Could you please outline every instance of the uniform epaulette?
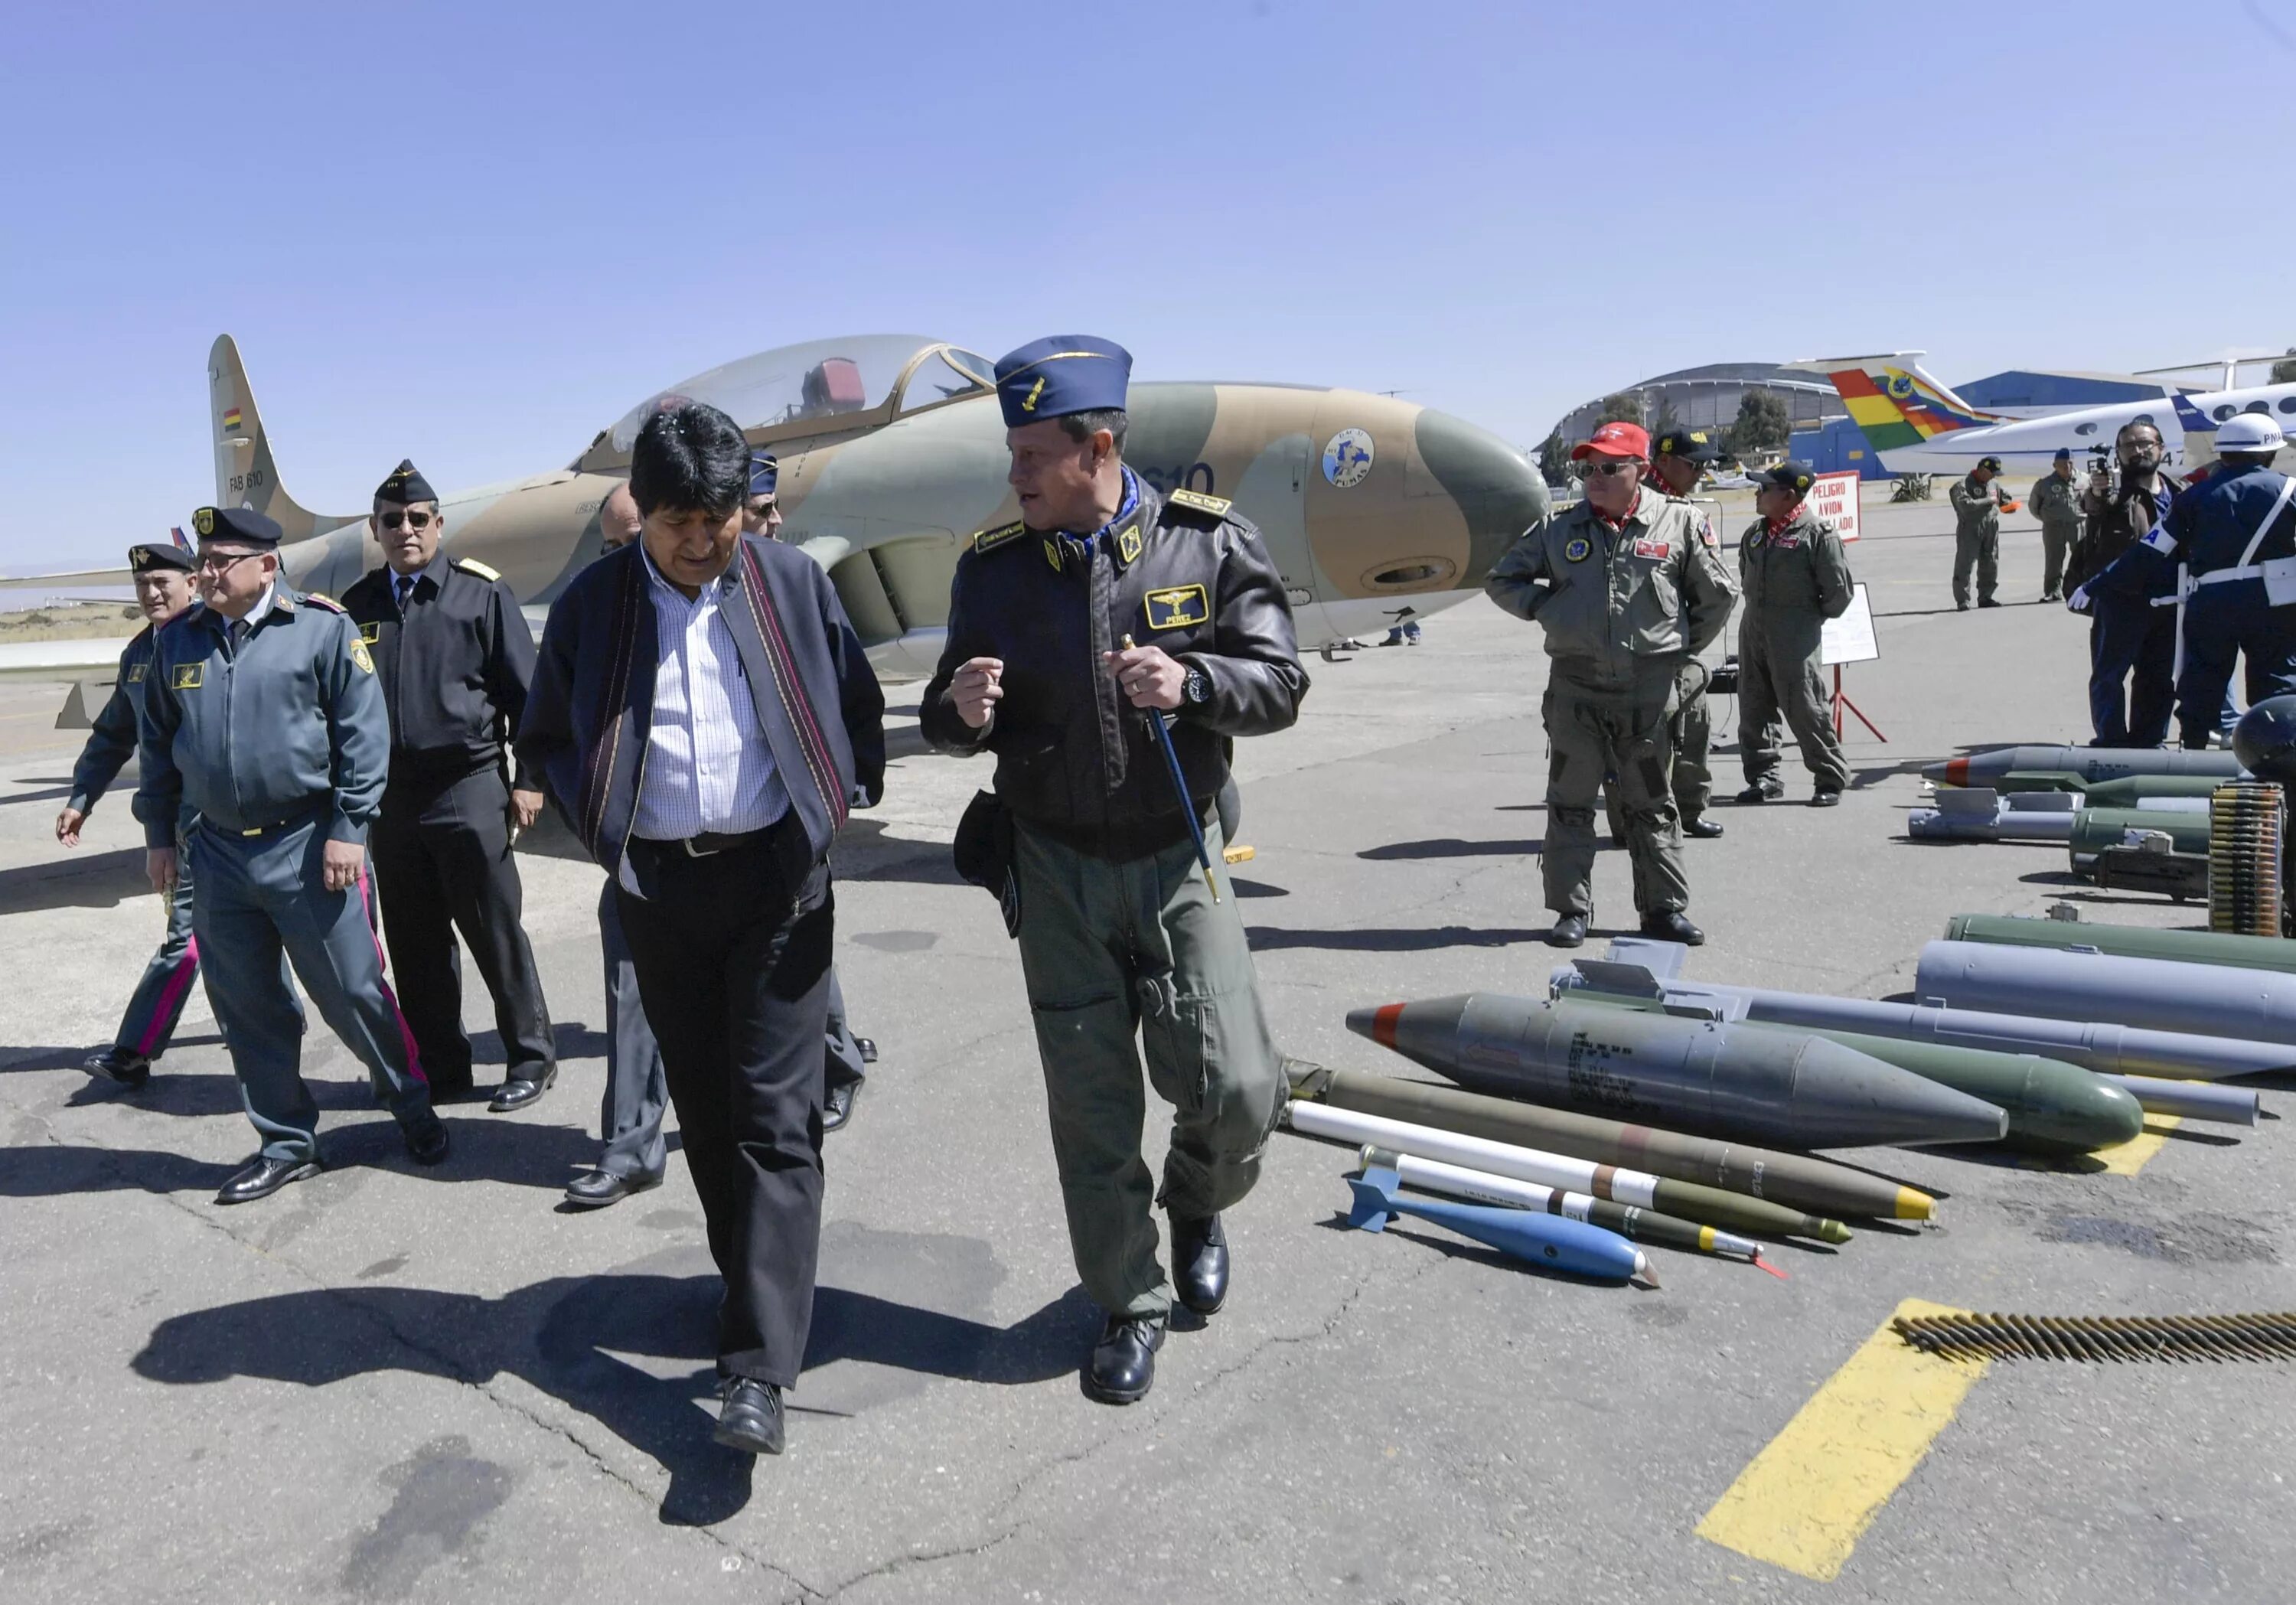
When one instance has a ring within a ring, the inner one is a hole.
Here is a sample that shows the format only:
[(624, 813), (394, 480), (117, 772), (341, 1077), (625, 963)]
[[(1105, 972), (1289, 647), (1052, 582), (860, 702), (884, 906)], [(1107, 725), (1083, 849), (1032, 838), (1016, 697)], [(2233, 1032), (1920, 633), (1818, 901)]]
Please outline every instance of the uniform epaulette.
[(976, 533), (972, 539), (972, 549), (977, 553), (984, 553), (1016, 539), (1026, 532), (1026, 524), (1017, 520), (1008, 525)]
[(300, 599), (338, 614), (346, 614), (347, 610), (342, 604), (327, 595), (316, 593), (302, 593)]
[(1229, 516), (1234, 504), (1232, 500), (1185, 488), (1178, 488), (1168, 493), (1165, 499), (1168, 506), (1202, 514), (1214, 519), (1224, 519)]
[(490, 582), (499, 582), (503, 577), (500, 572), (489, 565), (477, 560), (466, 557), (456, 557), (453, 562), (453, 566)]

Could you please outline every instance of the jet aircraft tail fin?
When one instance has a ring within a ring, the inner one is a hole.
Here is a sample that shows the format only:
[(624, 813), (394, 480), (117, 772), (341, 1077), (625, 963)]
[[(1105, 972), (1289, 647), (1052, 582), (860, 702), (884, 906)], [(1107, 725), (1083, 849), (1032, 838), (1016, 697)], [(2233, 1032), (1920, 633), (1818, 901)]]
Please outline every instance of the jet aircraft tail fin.
[(1808, 359), (1784, 364), (1792, 370), (1823, 374), (1831, 380), (1851, 417), (1875, 452), (1883, 452), (1918, 445), (1928, 439), (1960, 430), (2010, 422), (2005, 416), (1974, 407), (1919, 366), (1920, 351), (1831, 359)]
[(278, 522), (288, 543), (308, 538), (324, 525), (330, 528), (347, 520), (322, 520), (295, 502), (281, 483), (269, 443), (235, 341), (228, 333), (218, 336), (211, 348), (208, 367), (216, 470), (215, 504), (251, 509)]

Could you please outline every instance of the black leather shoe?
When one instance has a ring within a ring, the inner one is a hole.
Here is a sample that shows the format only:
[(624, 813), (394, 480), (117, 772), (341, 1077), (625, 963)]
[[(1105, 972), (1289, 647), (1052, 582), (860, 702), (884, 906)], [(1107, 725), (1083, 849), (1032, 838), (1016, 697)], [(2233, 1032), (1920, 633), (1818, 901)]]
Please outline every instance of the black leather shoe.
[(1830, 807), (1838, 806), (1841, 798), (1841, 789), (1820, 788), (1815, 791), (1808, 806), (1815, 807)]
[(1976, 605), (1980, 609), (1990, 609), (2003, 606), (1997, 599), (1980, 599)]
[(419, 1165), (434, 1166), (443, 1161), (448, 1153), (450, 1142), (447, 1128), (434, 1116), (427, 1116), (422, 1119), (401, 1128), (409, 1156)]
[(1587, 934), (1588, 918), (1586, 914), (1566, 913), (1557, 919), (1546, 939), (1550, 946), (1565, 948), (1574, 948), (1582, 945)]
[(1221, 1309), (1228, 1287), (1230, 1258), (1221, 1218), (1216, 1214), (1204, 1219), (1171, 1219), (1175, 1284), (1183, 1305), (1198, 1314), (1209, 1316)]
[(784, 1446), (784, 1415), (780, 1388), (773, 1384), (742, 1377), (730, 1380), (712, 1439), (719, 1445), (753, 1454), (781, 1454)]
[(91, 1074), (132, 1088), (144, 1086), (150, 1078), (150, 1060), (142, 1054), (114, 1046), (92, 1054), (83, 1060), (82, 1068)]
[(1782, 799), (1784, 794), (1783, 784), (1757, 782), (1750, 784), (1737, 794), (1735, 799), (1738, 803), (1747, 805), (1761, 804)]
[(1135, 1403), (1150, 1392), (1153, 1380), (1156, 1352), (1161, 1347), (1168, 1326), (1163, 1318), (1111, 1316), (1091, 1355), (1082, 1380), (1086, 1395), (1100, 1402), (1119, 1404)]
[(1725, 834), (1725, 826), (1720, 822), (1709, 819), (1702, 815), (1685, 816), (1682, 824), (1682, 834), (1689, 838), (1707, 839), (1719, 838)]
[(1640, 928), (1643, 935), (1681, 943), (1686, 946), (1702, 945), (1705, 934), (1677, 910), (1665, 910), (1644, 914)]
[(507, 1079), (488, 1104), (489, 1112), (511, 1112), (529, 1106), (540, 1099), (554, 1083), (558, 1074), (557, 1067), (553, 1063), (538, 1079), (525, 1078)]
[(873, 1039), (857, 1036), (853, 1039), (864, 1065), (873, 1065), (878, 1061), (878, 1047)]
[(634, 1194), (660, 1185), (661, 1176), (627, 1176), (602, 1169), (587, 1172), (569, 1183), (564, 1193), (568, 1202), (582, 1208), (602, 1208), (616, 1203)]
[(863, 1082), (857, 1079), (840, 1082), (829, 1087), (824, 1095), (823, 1126), (824, 1134), (840, 1130), (849, 1123)]
[(318, 1175), (323, 1167), (315, 1159), (275, 1159), (258, 1155), (226, 1181), (215, 1198), (217, 1205), (234, 1205), (265, 1199), (290, 1183)]

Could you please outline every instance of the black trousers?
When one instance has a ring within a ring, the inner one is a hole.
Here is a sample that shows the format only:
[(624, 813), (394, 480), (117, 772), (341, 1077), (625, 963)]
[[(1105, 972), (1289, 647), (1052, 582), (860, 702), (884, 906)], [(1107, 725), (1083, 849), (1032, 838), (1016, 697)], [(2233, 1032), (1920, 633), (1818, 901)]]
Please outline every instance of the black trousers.
[(402, 1006), (435, 1093), (466, 1087), (472, 1080), (472, 1049), (463, 1027), (458, 929), (491, 995), (511, 1078), (540, 1079), (555, 1061), (549, 1015), (521, 918), (522, 890), (510, 841), (508, 789), (499, 768), (492, 767), (442, 782), (412, 776), (390, 785), (370, 836), (386, 941)]
[(618, 888), (619, 910), (647, 1018), (654, 1028), (688, 1164), (703, 1209), (710, 1249), (725, 1285), (718, 1344), (718, 1372), (790, 1387), (798, 1378), (812, 1320), (823, 1190), (824, 1040), (834, 911), (826, 864), (815, 864), (795, 888), (774, 839), (800, 827), (790, 819), (742, 847), (701, 858), (640, 839), (630, 842), (630, 866), (644, 896)]

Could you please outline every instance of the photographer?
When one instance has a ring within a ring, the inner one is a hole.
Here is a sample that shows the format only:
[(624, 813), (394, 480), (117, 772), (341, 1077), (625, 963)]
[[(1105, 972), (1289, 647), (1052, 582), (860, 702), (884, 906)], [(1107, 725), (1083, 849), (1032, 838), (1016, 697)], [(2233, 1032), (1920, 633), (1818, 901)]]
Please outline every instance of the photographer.
[(2143, 591), (2100, 588), (2092, 597), (2087, 586), (2165, 516), (2173, 496), (2173, 485), (2163, 470), (2165, 453), (2160, 431), (2150, 422), (2132, 422), (2120, 429), (2114, 446), (2120, 469), (2117, 478), (2099, 461), (2080, 499), (2084, 522), (2064, 578), (2072, 590), (2067, 605), (2091, 617), (2090, 700), (2095, 745), (2103, 747), (2158, 747), (2165, 742), (2173, 706), (2176, 640), (2174, 571), (2163, 570)]

